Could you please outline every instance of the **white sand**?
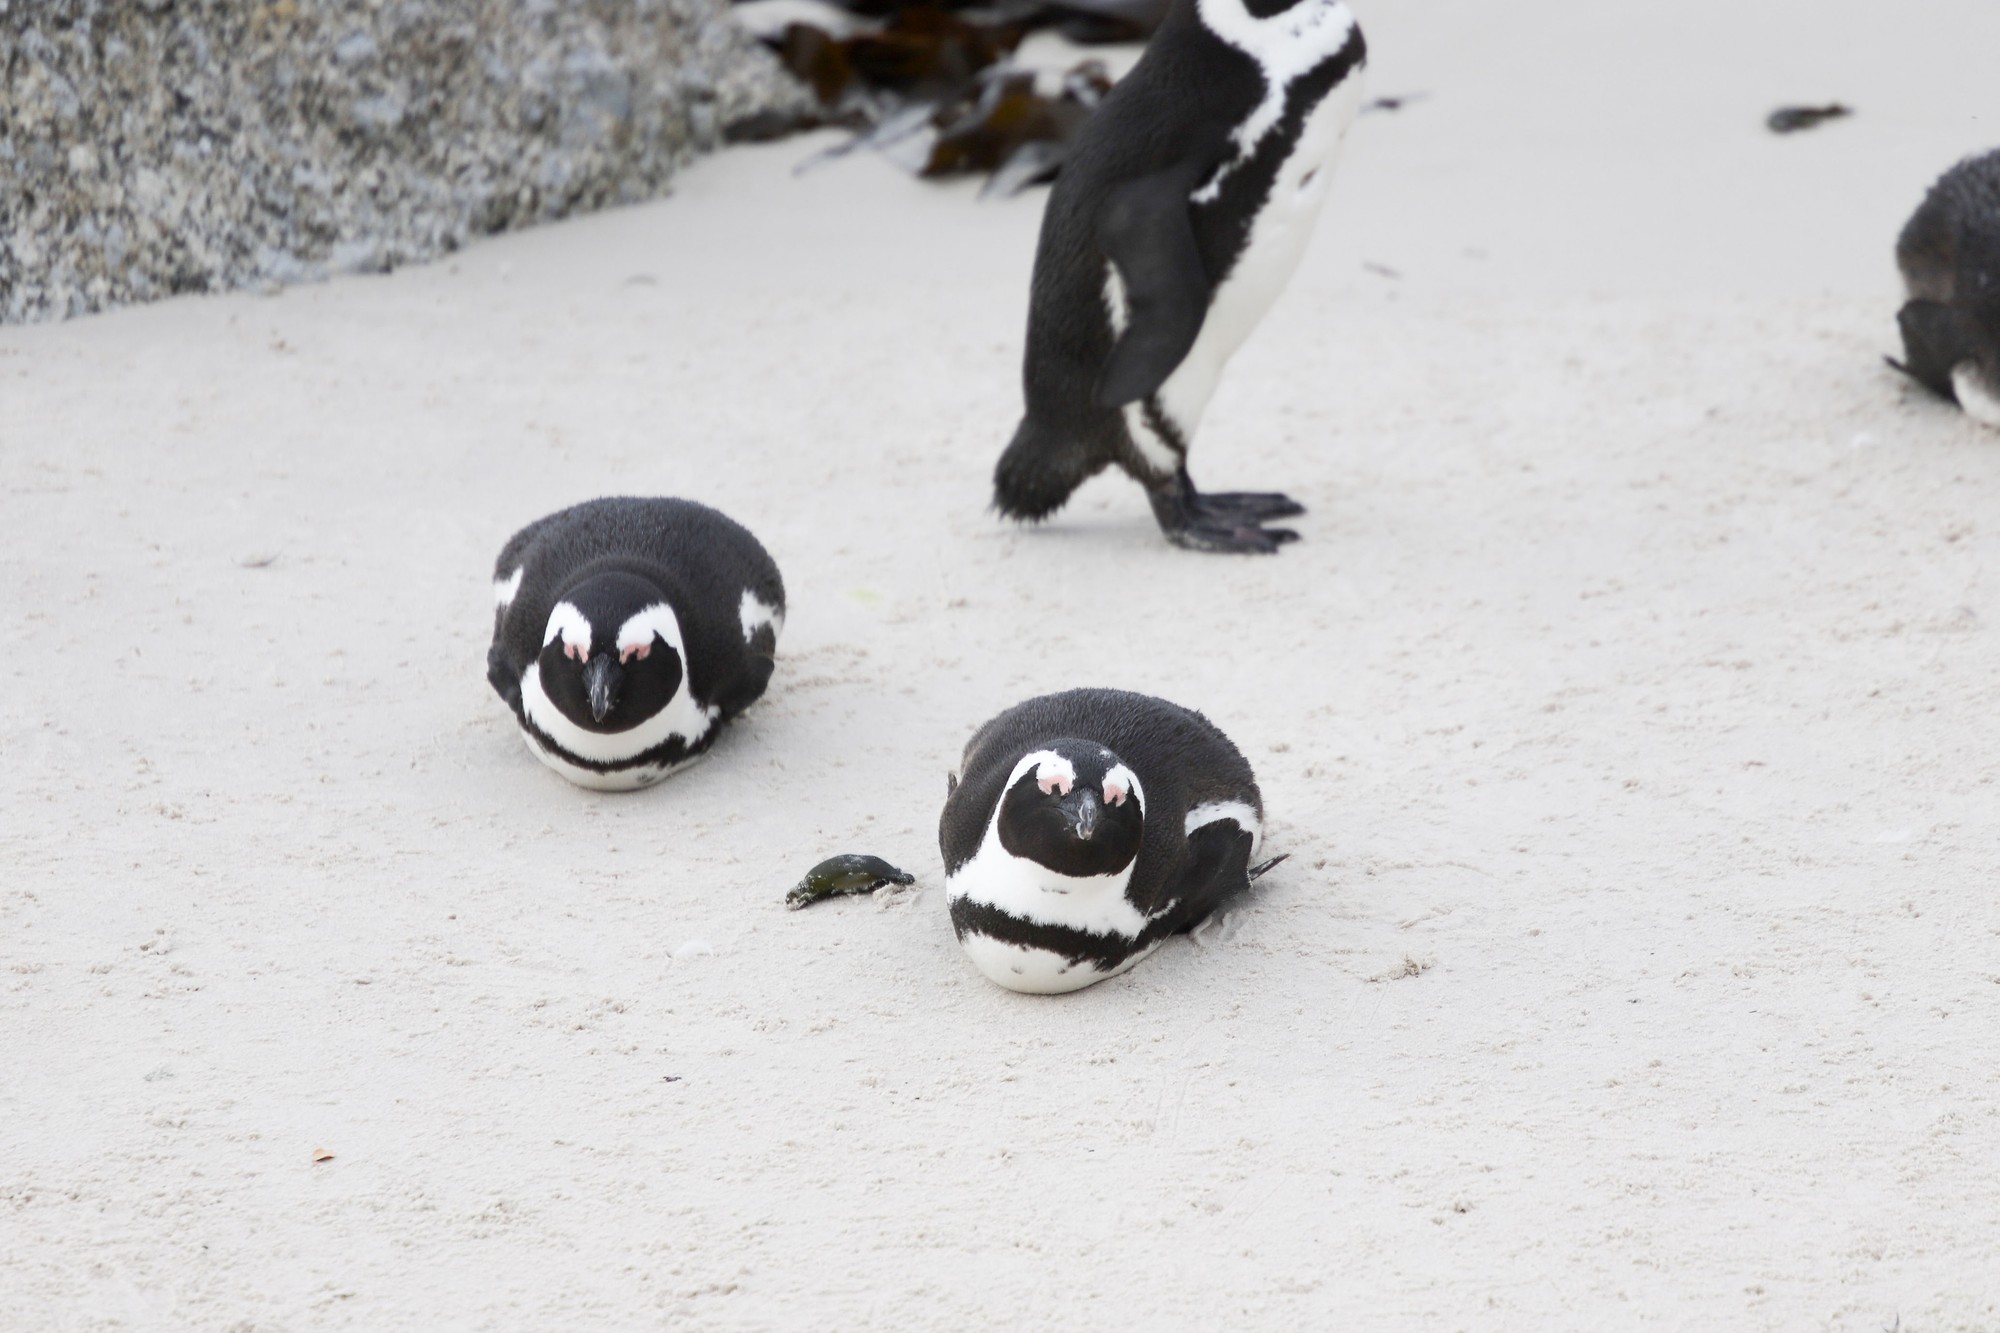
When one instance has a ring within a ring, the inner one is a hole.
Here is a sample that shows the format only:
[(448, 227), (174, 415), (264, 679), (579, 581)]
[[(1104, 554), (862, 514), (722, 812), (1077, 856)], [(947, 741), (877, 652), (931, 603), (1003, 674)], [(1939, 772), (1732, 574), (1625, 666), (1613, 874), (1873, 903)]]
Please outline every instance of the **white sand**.
[[(1894, 376), (1894, 228), (1951, 159), (2000, 141), (1990, 93), (2000, 7), (1979, 3), (1380, 3), (1366, 6), (1380, 91), (1432, 99), (1362, 123), (1307, 270), (1226, 380), (1193, 461), (1210, 485), (1290, 488), (1312, 506), (1303, 542), (1268, 561), (1168, 550), (1130, 482), (1101, 479), (1047, 530), (1012, 531), (983, 513), (990, 464), (1011, 428), (1037, 197), (989, 206), (858, 160), (794, 181), (797, 141), (710, 160), (669, 201), (485, 245), (449, 265), (262, 297), (186, 300), (63, 326), (0, 331), (0, 586), (15, 645), (0, 709), (0, 1328), (87, 1330), (1123, 1327), (1984, 1330), (2000, 1327), (2000, 822), (1993, 782), (2000, 731), (2000, 440)], [(1207, 947), (1178, 941), (1123, 979), (1056, 1001), (1003, 993), (974, 974), (950, 937), (933, 832), (946, 769), (974, 725), (1027, 693), (1090, 681), (1154, 690), (1208, 711), (1252, 756), (1289, 862)], [(772, 692), (699, 768), (637, 797), (577, 791), (533, 761), (481, 677), (491, 556), (526, 518), (608, 490), (700, 496), (751, 524), (784, 566), (793, 607)], [(919, 874), (916, 901), (783, 910), (781, 893), (821, 855), (877, 852)], [(1773, 104), (1840, 97), (1860, 116), (1789, 140), (1760, 128)]]

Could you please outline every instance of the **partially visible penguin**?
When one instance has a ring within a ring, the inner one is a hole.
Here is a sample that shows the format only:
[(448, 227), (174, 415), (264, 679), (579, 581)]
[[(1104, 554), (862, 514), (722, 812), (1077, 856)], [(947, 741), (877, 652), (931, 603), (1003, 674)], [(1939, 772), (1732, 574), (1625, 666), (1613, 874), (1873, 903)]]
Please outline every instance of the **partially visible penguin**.
[(1009, 518), (1040, 521), (1061, 507), (1084, 480), (1115, 463), (1146, 487), (1161, 531), (1176, 545), (1204, 551), (1270, 553), (1297, 533), (1260, 525), (1305, 511), (1282, 493), (1199, 493), (1186, 468), (1188, 447), (1225, 364), (1263, 316), (1295, 270), (1321, 206), (1338, 148), (1360, 105), (1365, 46), (1359, 27), (1341, 0), (1175, 0), (1136, 67), (1115, 87), (1079, 134), (1047, 201), (1034, 268), (1024, 373), (1026, 413), (995, 471), (995, 507)]
[(1111, 689), (1079, 689), (1029, 700), (1005, 711), (975, 732), (952, 779), (939, 826), (949, 911), (957, 937), (979, 970), (995, 983), (1020, 992), (1055, 993), (1077, 990), (1131, 968), (1169, 936), (1190, 930), (1248, 888), (1275, 860), (1253, 869), (1250, 862), (1262, 834), (1263, 807), (1251, 767), (1229, 739), (1201, 714), (1157, 698)]
[(529, 749), (556, 771), (577, 784), (609, 791), (648, 786), (706, 752), (725, 724), (762, 696), (773, 670), (775, 645), (785, 612), (783, 583), (775, 563), (749, 530), (698, 502), (667, 498), (605, 498), (578, 504), (530, 524), (507, 542), (494, 568), (496, 615), (487, 678), (516, 715)]
[(2000, 428), (2000, 149), (1960, 162), (1937, 181), (1900, 234), (1896, 255), (1910, 298), (1898, 314), (1906, 360), (1897, 366), (1940, 395), (1957, 402), (1972, 418)]

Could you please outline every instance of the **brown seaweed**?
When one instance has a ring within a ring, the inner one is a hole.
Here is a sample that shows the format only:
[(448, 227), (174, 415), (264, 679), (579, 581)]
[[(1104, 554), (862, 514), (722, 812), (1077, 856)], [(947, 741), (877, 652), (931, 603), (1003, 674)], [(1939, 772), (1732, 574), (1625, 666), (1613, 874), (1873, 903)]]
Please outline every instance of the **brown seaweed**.
[[(869, 147), (926, 179), (983, 173), (990, 178), (981, 193), (1007, 195), (1054, 178), (1075, 136), (1112, 84), (1102, 62), (1083, 61), (1045, 91), (1052, 79), (1015, 66), (1011, 57), (1025, 34), (1034, 27), (1083, 25), (1099, 41), (1148, 35), (1165, 11), (1161, 0), (1024, 0), (975, 10), (950, 3), (893, 4), (878, 0), (849, 0), (841, 7), (874, 24), (840, 37), (810, 23), (791, 22), (775, 39), (767, 38), (789, 70), (812, 89), (823, 110), (788, 128), (840, 125), (856, 131), (853, 138), (814, 161)], [(759, 122), (739, 138), (777, 138), (787, 127)]]
[(1852, 109), (1842, 104), (1834, 103), (1821, 106), (1785, 106), (1771, 112), (1766, 121), (1767, 126), (1773, 133), (1786, 134), (1813, 128), (1826, 121), (1853, 115)]
[(993, 173), (986, 193), (1012, 194), (1029, 185), (1054, 177), (1068, 145), (1112, 84), (1103, 63), (1090, 60), (1071, 70), (1054, 96), (1039, 94), (1033, 74), (1019, 71), (991, 81), (970, 106), (942, 107), (932, 121), (937, 133), (920, 174), (931, 178), (966, 173)]

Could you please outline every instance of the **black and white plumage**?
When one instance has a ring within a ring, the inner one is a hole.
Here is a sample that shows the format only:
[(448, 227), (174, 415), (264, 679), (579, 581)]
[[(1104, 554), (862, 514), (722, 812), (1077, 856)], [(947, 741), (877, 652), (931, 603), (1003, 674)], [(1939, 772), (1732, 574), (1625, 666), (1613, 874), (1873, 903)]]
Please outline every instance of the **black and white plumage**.
[(1320, 209), (1340, 142), (1359, 109), (1366, 46), (1351, 13), (1337, 0), (1176, 0), (1140, 62), (1108, 96), (1074, 143), (1047, 203), (1034, 267), (1024, 378), (1026, 413), (995, 471), (995, 505), (1008, 517), (1038, 521), (1061, 507), (1081, 482), (1114, 463), (1145, 485), (1164, 535), (1180, 546), (1203, 550), (1269, 552), (1297, 535), (1261, 522), (1304, 512), (1284, 494), (1199, 494), (1185, 468), (1188, 446), (1226, 363), (1273, 303), (1299, 262)]
[(648, 786), (707, 751), (725, 724), (762, 696), (773, 670), (775, 645), (785, 612), (783, 583), (775, 563), (750, 531), (712, 508), (679, 498), (596, 499), (549, 515), (521, 530), (505, 546), (494, 569), (496, 616), (487, 677), (514, 712), (530, 750), (567, 779), (592, 789), (625, 790)]
[(963, 947), (985, 976), (1010, 989), (1043, 994), (1076, 990), (1127, 970), (1171, 935), (1187, 931), (1247, 889), (1263, 819), (1262, 800), (1249, 764), (1227, 737), (1199, 713), (1151, 696), (1109, 689), (1082, 689), (1031, 699), (992, 718), (969, 741), (940, 819), (950, 920)]
[(1937, 181), (1900, 234), (1896, 255), (1910, 298), (1898, 314), (1906, 359), (1898, 367), (1988, 426), (2000, 427), (2000, 149), (1960, 162)]

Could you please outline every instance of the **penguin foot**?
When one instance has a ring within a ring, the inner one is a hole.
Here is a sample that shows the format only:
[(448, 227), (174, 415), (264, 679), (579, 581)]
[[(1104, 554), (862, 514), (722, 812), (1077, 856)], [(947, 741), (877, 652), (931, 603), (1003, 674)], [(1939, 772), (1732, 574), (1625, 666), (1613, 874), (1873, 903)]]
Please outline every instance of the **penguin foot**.
[(1231, 519), (1241, 522), (1261, 523), (1268, 520), (1300, 516), (1307, 512), (1304, 506), (1281, 493), (1238, 492), (1234, 493), (1204, 493), (1193, 497), (1193, 508), (1204, 517), (1217, 520)]
[(1304, 507), (1281, 493), (1199, 493), (1183, 467), (1170, 480), (1149, 490), (1149, 497), (1162, 532), (1172, 544), (1188, 549), (1219, 553), (1268, 554), (1299, 538), (1295, 530), (1261, 527), (1266, 520), (1295, 516), (1306, 512)]
[(1253, 524), (1193, 523), (1177, 529), (1167, 529), (1164, 534), (1172, 544), (1187, 549), (1213, 553), (1248, 554), (1271, 554), (1287, 543), (1298, 540), (1299, 534), (1289, 529), (1265, 528)]

